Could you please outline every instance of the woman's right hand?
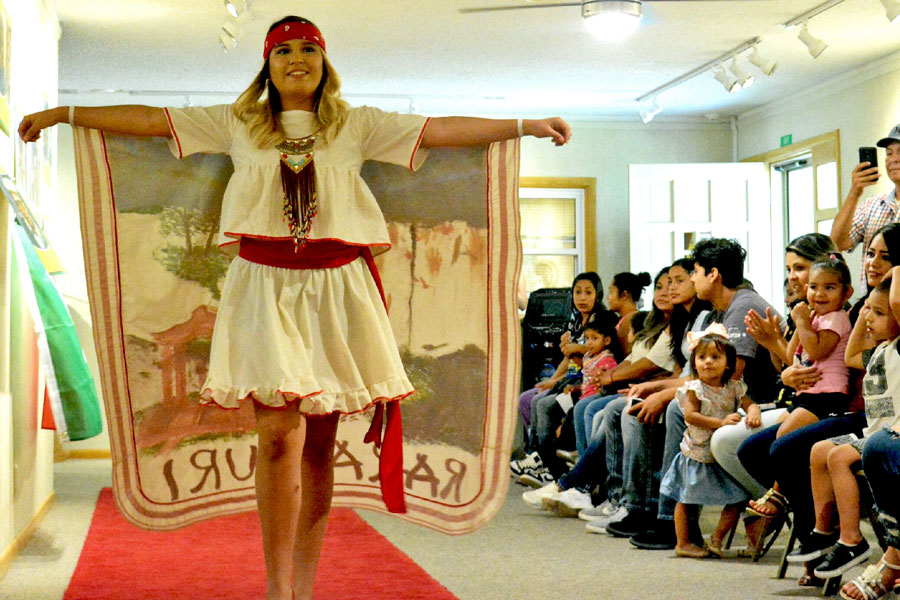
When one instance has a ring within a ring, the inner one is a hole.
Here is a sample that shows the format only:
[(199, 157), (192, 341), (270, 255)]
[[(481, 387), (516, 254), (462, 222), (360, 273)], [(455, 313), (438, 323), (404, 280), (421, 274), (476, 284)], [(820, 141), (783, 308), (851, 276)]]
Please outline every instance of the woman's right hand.
[(57, 107), (28, 115), (23, 118), (18, 127), (18, 133), (23, 142), (33, 142), (38, 140), (42, 130), (67, 121), (66, 107)]
[(649, 381), (630, 384), (629, 385), (625, 393), (628, 398), (646, 398), (647, 396), (660, 390), (662, 386), (659, 381)]
[(818, 368), (814, 366), (808, 367), (793, 365), (786, 368), (781, 375), (783, 383), (799, 392), (810, 388), (821, 379), (822, 376)]
[(778, 315), (773, 313), (771, 308), (766, 308), (766, 319), (762, 318), (755, 310), (751, 309), (746, 315), (744, 320), (746, 327), (747, 333), (753, 337), (758, 343), (768, 349), (774, 347), (783, 339), (780, 326)]
[(552, 379), (549, 379), (538, 382), (534, 387), (544, 391), (551, 389), (555, 385), (556, 381)]

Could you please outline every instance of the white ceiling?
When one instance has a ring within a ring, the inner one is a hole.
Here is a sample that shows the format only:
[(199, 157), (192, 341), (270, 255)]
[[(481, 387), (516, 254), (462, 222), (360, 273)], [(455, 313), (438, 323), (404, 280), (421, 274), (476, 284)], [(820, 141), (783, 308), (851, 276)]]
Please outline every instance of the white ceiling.
[(880, 0), (847, 0), (810, 21), (810, 31), (830, 45), (815, 61), (793, 31), (780, 25), (821, 4), (824, 0), (766, 0), (644, 1), (644, 18), (637, 32), (621, 43), (603, 43), (586, 30), (578, 6), (460, 15), (461, 7), (527, 5), (529, 0), (254, 0), (251, 19), (235, 51), (224, 53), (216, 36), (228, 16), (221, 0), (54, 0), (63, 31), (60, 41), (60, 89), (82, 92), (97, 89), (238, 94), (260, 69), (262, 40), (270, 23), (291, 13), (314, 20), (325, 36), (331, 61), (343, 78), (343, 92), (353, 104), (370, 103), (405, 112), (412, 98), (418, 111), (425, 114), (558, 114), (577, 119), (637, 119), (637, 97), (685, 73), (756, 36), (761, 36), (760, 53), (779, 61), (775, 75), (766, 78), (748, 64), (743, 65), (757, 75), (756, 85), (730, 96), (709, 71), (663, 94), (661, 119), (722, 118), (776, 101), (900, 51), (900, 24), (889, 24)]

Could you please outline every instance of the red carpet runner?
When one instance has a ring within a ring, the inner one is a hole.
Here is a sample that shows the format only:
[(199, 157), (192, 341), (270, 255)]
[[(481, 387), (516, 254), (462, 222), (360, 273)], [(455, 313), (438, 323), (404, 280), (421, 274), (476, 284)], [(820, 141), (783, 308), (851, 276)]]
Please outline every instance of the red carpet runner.
[[(142, 530), (125, 521), (114, 505), (111, 490), (107, 488), (101, 491), (86, 541), (64, 600), (260, 600), (264, 598), (265, 578), (258, 517), (253, 513), (222, 517), (170, 532), (153, 532)], [(334, 509), (330, 517), (316, 583), (316, 600), (457, 600), (453, 595), (350, 509)]]

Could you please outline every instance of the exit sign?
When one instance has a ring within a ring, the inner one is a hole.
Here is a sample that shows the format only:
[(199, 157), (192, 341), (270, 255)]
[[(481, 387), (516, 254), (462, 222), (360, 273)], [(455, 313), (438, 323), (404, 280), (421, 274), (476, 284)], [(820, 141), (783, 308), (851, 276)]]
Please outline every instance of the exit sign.
[(780, 137), (780, 146), (783, 147), (788, 146), (792, 144), (792, 134), (788, 134)]

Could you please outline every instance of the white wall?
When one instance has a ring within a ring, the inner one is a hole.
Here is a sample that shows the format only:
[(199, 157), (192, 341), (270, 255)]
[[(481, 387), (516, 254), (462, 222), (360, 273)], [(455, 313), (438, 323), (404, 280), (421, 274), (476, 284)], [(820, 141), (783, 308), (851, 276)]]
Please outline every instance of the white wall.
[(606, 286), (616, 272), (629, 270), (628, 166), (632, 164), (663, 163), (726, 162), (732, 161), (732, 137), (729, 123), (666, 123), (572, 122), (573, 136), (568, 146), (558, 148), (547, 140), (523, 138), (520, 176), (573, 177), (594, 177), (597, 183), (596, 226), (597, 270)]
[[(840, 160), (841, 198), (845, 197), (851, 183), (851, 172), (858, 163), (858, 147), (875, 145), (900, 119), (900, 52), (821, 85), (768, 106), (745, 113), (738, 118), (738, 158), (745, 158), (778, 148), (781, 135), (792, 134), (794, 141), (800, 141), (834, 130), (840, 131)], [(892, 184), (883, 171), (883, 150), (879, 160), (882, 167), (882, 177), (878, 184), (868, 189), (866, 194), (889, 190)], [(846, 256), (857, 281), (861, 263), (861, 248)]]
[[(9, 282), (10, 260), (11, 211), (1, 198), (4, 206), (0, 228), (0, 266), (4, 282), (0, 286), (0, 360), (4, 364), (0, 370), (0, 493), (0, 557), (26, 537), (35, 523), (37, 514), (47, 505), (53, 491), (53, 432), (38, 429), (31, 407), (42, 398), (34, 398), (10, 382), (11, 365), (17, 365), (21, 372), (11, 374), (21, 380), (29, 381), (38, 374), (26, 371), (18, 357), (9, 355), (10, 334), (11, 292), (19, 287)], [(51, 5), (43, 0), (6, 0), (4, 5), (8, 14), (12, 31), (11, 42), (10, 97), (12, 128), (16, 127), (16, 114), (40, 110), (46, 102), (55, 104), (57, 82), (56, 35), (58, 23)], [(0, 170), (13, 174), (13, 138), (0, 133)], [(41, 205), (52, 211), (53, 193), (41, 195)], [(25, 407), (18, 413), (14, 406)]]

